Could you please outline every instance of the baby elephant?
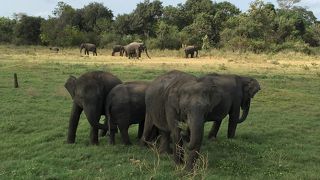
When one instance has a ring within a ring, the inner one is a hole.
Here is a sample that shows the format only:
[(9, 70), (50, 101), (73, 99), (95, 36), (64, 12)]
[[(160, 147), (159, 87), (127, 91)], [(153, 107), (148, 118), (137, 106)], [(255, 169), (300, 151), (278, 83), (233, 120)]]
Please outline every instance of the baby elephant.
[(110, 140), (110, 144), (115, 144), (115, 134), (117, 130), (117, 126), (119, 128), (122, 138), (124, 144), (129, 145), (131, 144), (128, 133), (128, 129), (131, 124), (139, 124), (138, 134), (138, 138), (141, 138), (143, 131), (144, 127), (145, 113), (145, 92), (149, 84), (148, 82), (128, 82), (126, 83), (120, 84), (114, 87), (107, 96), (105, 110), (106, 116), (109, 123)]

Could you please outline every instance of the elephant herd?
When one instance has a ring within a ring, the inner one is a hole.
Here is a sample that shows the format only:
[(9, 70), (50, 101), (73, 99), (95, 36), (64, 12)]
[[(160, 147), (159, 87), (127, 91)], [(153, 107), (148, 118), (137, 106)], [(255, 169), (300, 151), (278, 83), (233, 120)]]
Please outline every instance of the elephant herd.
[[(71, 144), (75, 142), (77, 128), (81, 112), (84, 112), (91, 126), (90, 141), (91, 144), (98, 144), (98, 132), (100, 128), (103, 134), (108, 133), (110, 144), (115, 144), (115, 133), (119, 130), (124, 144), (129, 145), (131, 142), (128, 133), (128, 129), (131, 124), (139, 124), (138, 133), (138, 137), (140, 140), (140, 145), (145, 146), (159, 138), (159, 152), (173, 153), (174, 161), (178, 164), (185, 163), (188, 170), (192, 170), (198, 157), (203, 138), (205, 122), (212, 121), (214, 122), (208, 136), (210, 138), (216, 138), (221, 122), (228, 115), (229, 117), (227, 138), (233, 138), (238, 124), (244, 121), (249, 113), (250, 103), (255, 94), (260, 90), (260, 86), (257, 80), (249, 77), (234, 75), (225, 75), (213, 73), (198, 77), (188, 73), (176, 70), (174, 70), (159, 76), (150, 82), (141, 81), (127, 82), (123, 83), (120, 79), (108, 72), (98, 71), (88, 72), (82, 75), (78, 78), (70, 76), (65, 83), (65, 87), (71, 95), (73, 102), (69, 124), (67, 142)], [(103, 114), (106, 118), (104, 124), (99, 123), (100, 118)], [(185, 161), (184, 151), (179, 147), (184, 147), (187, 154)]]
[[(116, 52), (117, 53), (119, 53), (121, 57), (122, 56), (124, 55), (130, 59), (133, 58), (137, 58), (138, 60), (141, 56), (141, 52), (145, 52), (148, 58), (150, 59), (150, 57), (148, 53), (146, 45), (144, 43), (134, 42), (133, 42), (129, 44), (124, 46), (120, 45), (114, 45), (112, 49), (112, 54), (110, 55), (114, 56)], [(83, 48), (85, 51), (85, 55), (89, 55), (89, 51), (90, 51), (95, 55), (97, 56), (97, 49), (95, 44), (87, 43), (82, 43), (80, 46), (80, 53), (82, 53)], [(185, 58), (188, 58), (190, 54), (191, 59), (192, 58), (196, 57), (198, 57), (198, 51), (201, 49), (197, 46), (186, 46), (184, 50), (185, 54)]]

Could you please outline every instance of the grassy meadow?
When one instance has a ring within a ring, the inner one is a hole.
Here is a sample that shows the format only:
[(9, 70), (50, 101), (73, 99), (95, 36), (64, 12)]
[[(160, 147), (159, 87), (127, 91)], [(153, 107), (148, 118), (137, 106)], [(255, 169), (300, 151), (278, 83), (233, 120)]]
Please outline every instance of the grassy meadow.
[[(0, 53), (0, 179), (184, 179), (188, 178), (203, 179), (320, 179), (320, 151), (320, 56), (307, 56), (299, 53), (269, 54), (234, 53), (215, 50), (205, 53), (201, 50), (197, 59), (183, 59), (183, 51), (148, 51), (152, 59), (147, 59), (145, 55), (139, 60), (129, 60), (125, 57), (111, 56), (111, 50), (106, 49), (98, 50), (98, 57), (80, 55), (78, 49), (63, 49), (58, 53), (51, 52), (45, 47), (19, 47), (1, 45)], [(85, 72), (93, 70), (102, 70), (109, 71), (124, 81), (141, 80), (152, 80), (159, 75), (173, 69), (179, 69), (199, 76), (211, 72), (240, 74), (254, 77), (260, 82), (262, 90), (256, 95), (252, 102), (250, 113), (246, 121), (238, 126), (235, 139), (227, 139), (227, 118), (223, 122), (216, 141), (210, 141), (206, 138), (213, 122), (205, 123), (205, 136), (201, 151), (201, 157), (198, 168), (194, 173), (185, 172), (181, 166), (175, 166), (170, 155), (158, 155), (156, 150), (144, 148), (137, 145), (137, 125), (133, 125), (130, 130), (130, 137), (135, 145), (125, 146), (121, 144), (120, 134), (116, 135), (116, 146), (110, 146), (105, 137), (100, 138), (100, 146), (89, 146), (89, 124), (82, 113), (77, 133), (76, 144), (70, 145), (65, 143), (69, 117), (71, 108), (71, 98), (63, 86), (66, 79), (71, 75), (78, 76)], [(13, 73), (18, 73), (19, 88), (13, 88)]]

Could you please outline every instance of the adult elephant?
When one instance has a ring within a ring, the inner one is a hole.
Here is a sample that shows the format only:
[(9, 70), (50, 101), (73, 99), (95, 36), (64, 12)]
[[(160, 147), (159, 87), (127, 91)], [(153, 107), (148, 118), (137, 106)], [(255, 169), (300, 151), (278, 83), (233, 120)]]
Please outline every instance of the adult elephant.
[[(169, 140), (170, 134), (173, 145), (173, 152), (175, 163), (183, 163), (184, 154), (180, 147), (185, 143), (189, 154), (186, 163), (186, 168), (189, 170), (193, 168), (199, 152), (202, 141), (204, 128), (204, 124), (207, 114), (212, 111), (215, 106), (220, 102), (222, 91), (213, 82), (206, 79), (199, 79), (192, 75), (179, 71), (175, 70), (160, 76), (152, 82), (146, 92), (146, 116), (143, 135), (141, 139), (142, 144), (147, 141), (153, 126), (155, 126), (159, 129), (161, 136), (160, 141), (167, 141), (161, 144), (169, 145)], [(181, 127), (182, 124), (186, 124), (186, 128)]]
[(188, 58), (190, 54), (191, 58), (194, 58), (194, 54), (196, 53), (196, 57), (198, 57), (198, 51), (201, 49), (197, 46), (187, 46), (187, 48), (186, 46), (184, 50), (185, 54), (185, 58)]
[[(223, 91), (221, 100), (219, 104), (210, 112), (208, 116), (207, 121), (214, 121), (212, 128), (209, 133), (208, 138), (215, 139), (218, 133), (222, 120), (229, 114), (228, 132), (227, 137), (232, 139), (235, 135), (237, 124), (242, 123), (246, 118), (249, 112), (251, 100), (257, 92), (261, 89), (259, 83), (256, 79), (249, 77), (234, 75), (207, 74), (201, 78), (205, 80), (214, 82), (217, 86), (221, 87)], [(241, 117), (240, 115), (240, 108), (243, 110)]]
[(124, 51), (124, 47), (121, 45), (114, 45), (112, 49), (113, 51), (112, 52), (112, 56), (114, 56), (116, 52), (119, 52), (121, 57), (122, 56), (123, 56)]
[(97, 57), (96, 46), (95, 44), (87, 43), (82, 43), (80, 46), (80, 53), (82, 53), (82, 50), (85, 49), (85, 56), (86, 54), (89, 55), (89, 51), (93, 52), (93, 56), (96, 55)]
[(76, 132), (79, 120), (80, 115), (83, 110), (91, 126), (90, 141), (91, 144), (98, 144), (98, 129), (102, 129), (106, 130), (109, 129), (99, 122), (101, 115), (105, 115), (104, 109), (105, 105), (105, 100), (108, 94), (114, 86), (122, 83), (120, 79), (110, 73), (101, 71), (94, 71), (92, 72), (88, 72), (82, 75), (78, 78), (71, 76), (68, 78), (64, 86), (68, 91), (72, 97), (73, 103), (71, 114), (69, 121), (69, 127), (68, 132), (67, 143), (75, 143)]
[(145, 51), (146, 54), (149, 59), (150, 59), (150, 56), (148, 54), (146, 45), (143, 43), (133, 42), (129, 44), (125, 46), (124, 45), (125, 54), (129, 59), (135, 57), (138, 59), (141, 57), (141, 52)]
[(105, 110), (106, 118), (109, 123), (108, 128), (109, 126), (110, 138), (110, 144), (115, 144), (115, 133), (118, 127), (120, 131), (122, 138), (123, 143), (127, 145), (131, 145), (130, 139), (128, 133), (128, 129), (131, 124), (139, 124), (138, 134), (138, 138), (141, 138), (144, 127), (145, 113), (145, 92), (149, 84), (148, 82), (137, 81), (135, 82), (127, 82), (116, 86), (111, 90), (106, 99), (105, 104), (106, 102)]

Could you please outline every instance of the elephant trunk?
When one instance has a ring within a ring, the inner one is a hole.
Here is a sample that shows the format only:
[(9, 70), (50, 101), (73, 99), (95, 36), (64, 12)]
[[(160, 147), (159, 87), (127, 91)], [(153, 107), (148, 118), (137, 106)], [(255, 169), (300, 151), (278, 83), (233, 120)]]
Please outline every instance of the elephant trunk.
[(145, 51), (148, 58), (151, 59), (149, 55), (148, 56), (147, 48), (145, 48)]
[(204, 129), (204, 122), (202, 116), (199, 116), (199, 115), (191, 119), (190, 120), (188, 124), (189, 124), (190, 134), (190, 141), (186, 144), (188, 149), (191, 150), (197, 149), (200, 148), (202, 141)]
[(249, 97), (249, 99), (241, 104), (242, 114), (237, 123), (241, 123), (246, 120), (247, 116), (249, 112), (251, 100)]

